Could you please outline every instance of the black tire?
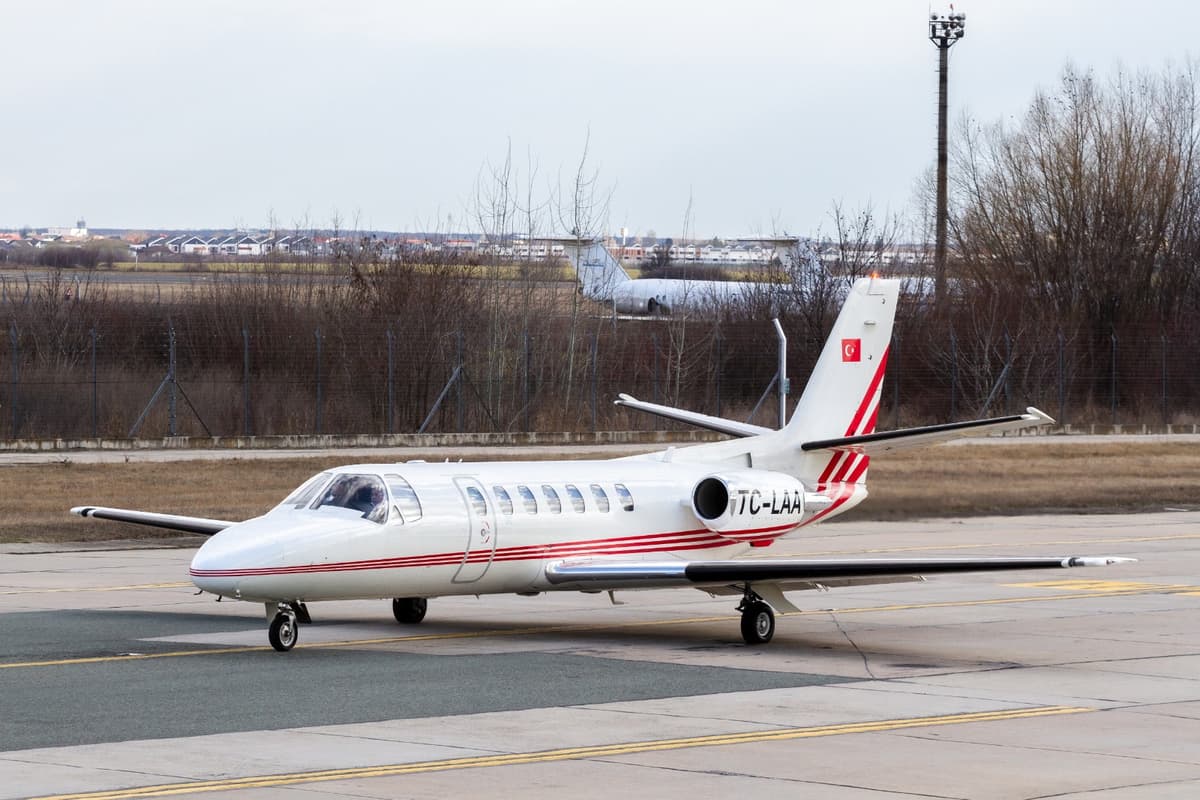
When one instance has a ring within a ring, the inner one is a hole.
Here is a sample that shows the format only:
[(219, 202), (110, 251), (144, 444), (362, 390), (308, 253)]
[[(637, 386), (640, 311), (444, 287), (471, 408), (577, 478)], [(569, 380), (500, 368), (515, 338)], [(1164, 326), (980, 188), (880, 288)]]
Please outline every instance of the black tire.
[(774, 615), (770, 606), (762, 602), (751, 602), (744, 607), (741, 619), (741, 633), (746, 644), (750, 645), (765, 644), (772, 640), (775, 629)]
[(269, 628), (269, 640), (272, 646), (276, 651), (283, 652), (291, 651), (298, 639), (298, 625), (296, 619), (290, 615), (281, 613), (274, 617)]
[(412, 598), (395, 598), (392, 602), (392, 608), (395, 619), (402, 624), (419, 624), (424, 618), (427, 611), (427, 599), (418, 597)]

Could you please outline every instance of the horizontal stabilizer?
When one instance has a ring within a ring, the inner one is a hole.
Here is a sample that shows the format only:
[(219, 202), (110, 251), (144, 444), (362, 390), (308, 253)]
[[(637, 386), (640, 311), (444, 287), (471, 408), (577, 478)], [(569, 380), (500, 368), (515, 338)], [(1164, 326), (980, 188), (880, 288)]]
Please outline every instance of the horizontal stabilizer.
[(616, 405), (632, 408), (653, 415), (721, 433), (738, 437), (753, 437), (772, 432), (770, 428), (735, 421), (638, 400), (626, 394), (620, 394), (618, 400), (614, 401)]
[(84, 517), (90, 517), (144, 525), (172, 530), (208, 535), (214, 534), (237, 523), (213, 519), (102, 507), (83, 506), (71, 508), (71, 513)]
[(803, 451), (825, 450), (858, 452), (873, 455), (888, 451), (933, 444), (971, 434), (987, 432), (992, 433), (1045, 425), (1055, 423), (1052, 417), (1030, 406), (1024, 414), (904, 429), (807, 442), (800, 445)]

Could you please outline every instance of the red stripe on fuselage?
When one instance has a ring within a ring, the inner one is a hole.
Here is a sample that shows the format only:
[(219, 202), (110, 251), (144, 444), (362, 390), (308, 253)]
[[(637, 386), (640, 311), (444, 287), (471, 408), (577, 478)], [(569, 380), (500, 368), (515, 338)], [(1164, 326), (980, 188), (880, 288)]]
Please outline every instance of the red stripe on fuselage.
[[(703, 528), (689, 531), (553, 543), (471, 551), (448, 552), (425, 555), (321, 564), (212, 570), (190, 570), (192, 577), (242, 577), (441, 566), (452, 566), (467, 563), (531, 560), (603, 555), (630, 555), (644, 553), (682, 551), (728, 546), (738, 542)], [(759, 529), (741, 530), (730, 533), (739, 537), (783, 532), (796, 526), (790, 524)]]

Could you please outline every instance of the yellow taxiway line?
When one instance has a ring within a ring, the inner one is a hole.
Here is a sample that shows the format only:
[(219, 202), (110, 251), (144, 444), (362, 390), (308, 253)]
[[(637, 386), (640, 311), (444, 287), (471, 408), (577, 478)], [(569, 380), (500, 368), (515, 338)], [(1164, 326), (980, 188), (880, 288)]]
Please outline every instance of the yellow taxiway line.
[(1092, 712), (1092, 708), (1063, 706), (1045, 706), (1030, 708), (806, 727), (786, 728), (680, 738), (642, 741), (517, 753), (509, 753), (396, 764), (173, 783), (113, 790), (38, 797), (31, 800), (123, 800), (211, 792), (244, 790), (312, 783), (401, 776), (411, 774), (584, 759), (608, 758), (632, 754), (700, 747), (721, 746), (865, 733), (874, 733), (928, 727), (1065, 715)]
[[(1001, 598), (807, 610), (782, 614), (789, 617), (858, 614), (1043, 602), (1154, 594), (1200, 595), (1200, 586), (1167, 584), (1126, 584), (1127, 589), (1117, 582), (1112, 589), (1099, 588), (1095, 582), (1089, 582), (1087, 590), (1068, 593)], [(302, 649), (354, 647), (412, 642), (538, 635), (710, 623), (727, 622), (732, 618), (729, 614), (714, 616), (572, 625), (560, 625), (454, 632), (419, 634), (362, 639), (307, 643), (302, 645)], [(146, 653), (19, 662), (0, 663), (0, 670), (23, 668), (60, 666), (244, 653), (267, 650), (266, 645), (255, 645)], [(1049, 582), (1047, 588), (1052, 588), (1054, 582)]]
[(93, 587), (75, 587), (31, 588), (15, 590), (6, 590), (0, 591), (0, 595), (15, 595), (61, 593), (110, 592), (118, 591), (175, 588), (191, 587), (194, 585), (189, 581), (179, 581), (175, 582)]

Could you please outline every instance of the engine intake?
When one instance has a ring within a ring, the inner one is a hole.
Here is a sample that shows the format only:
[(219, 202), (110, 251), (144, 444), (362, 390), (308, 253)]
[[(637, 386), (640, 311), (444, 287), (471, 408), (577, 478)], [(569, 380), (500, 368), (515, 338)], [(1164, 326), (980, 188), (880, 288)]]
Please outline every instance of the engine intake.
[(806, 493), (803, 483), (789, 475), (758, 470), (732, 472), (708, 476), (699, 481), (693, 489), (691, 503), (694, 514), (706, 528), (734, 541), (767, 542), (797, 527), (804, 520)]

